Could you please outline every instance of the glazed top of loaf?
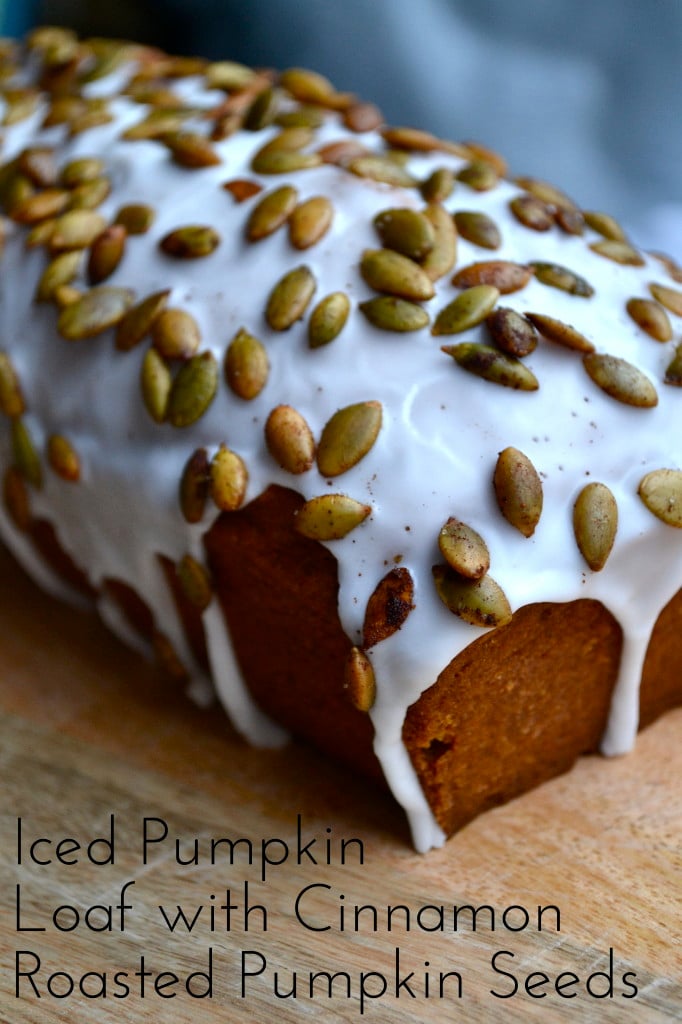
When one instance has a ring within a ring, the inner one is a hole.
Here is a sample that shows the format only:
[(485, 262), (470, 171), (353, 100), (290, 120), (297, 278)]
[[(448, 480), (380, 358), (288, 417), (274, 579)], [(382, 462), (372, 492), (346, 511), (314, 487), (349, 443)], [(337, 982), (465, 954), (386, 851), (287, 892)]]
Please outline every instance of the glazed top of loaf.
[[(320, 76), (294, 69), (278, 76), (226, 62), (210, 64), (122, 44), (78, 42), (64, 29), (34, 32), (28, 52), (6, 46), (0, 115), (4, 117), (1, 188), (6, 213), (3, 270), (0, 279), (0, 394), (9, 429), (0, 431), (1, 464), (13, 464), (12, 487), (26, 487), (33, 511), (53, 521), (62, 544), (96, 586), (105, 578), (122, 578), (142, 594), (182, 660), (192, 661), (156, 558), (158, 552), (202, 570), (202, 536), (221, 509), (236, 508), (274, 483), (294, 488), (307, 500), (299, 528), (326, 543), (339, 562), (339, 617), (359, 656), (359, 702), (371, 707), (378, 755), (392, 789), (409, 813), (419, 849), (441, 841), (401, 741), (405, 710), (460, 650), (525, 604), (590, 597), (603, 602), (625, 630), (623, 665), (603, 749), (613, 753), (630, 747), (637, 727), (637, 691), (644, 652), (656, 614), (682, 583), (682, 350), (682, 274), (670, 260), (637, 252), (611, 217), (583, 211), (563, 193), (533, 178), (508, 178), (501, 158), (481, 145), (448, 143), (418, 131), (386, 128), (377, 109), (338, 92)], [(255, 742), (276, 742), (281, 731), (255, 708), (238, 674), (215, 600), (203, 613), (214, 682), (237, 726)], [(180, 481), (194, 453), (203, 450), (213, 468), (210, 495), (198, 510), (179, 500)], [(55, 587), (19, 528), (6, 476), (1, 535), (31, 571)], [(387, 574), (408, 593), (397, 621), (367, 624), (367, 602)], [(101, 613), (122, 634), (127, 627), (103, 594)], [(376, 680), (375, 700), (368, 682), (369, 660)]]

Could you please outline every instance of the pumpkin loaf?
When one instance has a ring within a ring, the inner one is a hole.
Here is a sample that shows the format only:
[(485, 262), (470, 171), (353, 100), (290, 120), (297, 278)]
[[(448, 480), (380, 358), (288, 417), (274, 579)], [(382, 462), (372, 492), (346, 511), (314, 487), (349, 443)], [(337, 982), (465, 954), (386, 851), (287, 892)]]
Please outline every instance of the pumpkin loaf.
[(199, 695), (211, 685), (238, 729), (254, 744), (275, 744), (296, 735), (388, 786), (408, 814), (417, 848), (426, 851), (478, 814), (566, 770), (584, 752), (623, 753), (632, 746), (638, 728), (682, 700), (682, 271), (671, 259), (639, 252), (613, 217), (583, 208), (548, 182), (509, 171), (500, 155), (479, 143), (453, 143), (420, 130), (386, 125), (379, 111), (309, 70), (253, 70), (232, 61), (207, 62), (118, 41), (80, 40), (67, 29), (44, 28), (0, 47), (2, 270), (0, 277), (0, 536), (27, 570), (52, 591), (89, 600), (120, 637), (150, 652)]

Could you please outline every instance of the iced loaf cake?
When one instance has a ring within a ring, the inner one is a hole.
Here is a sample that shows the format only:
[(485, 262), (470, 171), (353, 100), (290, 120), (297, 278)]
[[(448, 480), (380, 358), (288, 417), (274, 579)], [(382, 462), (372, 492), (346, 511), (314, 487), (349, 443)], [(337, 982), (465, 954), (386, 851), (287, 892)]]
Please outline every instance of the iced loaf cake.
[(669, 260), (637, 251), (611, 216), (581, 210), (566, 194), (535, 178), (509, 178), (501, 157), (481, 145), (449, 143), (417, 130), (384, 126), (380, 113), (306, 70), (254, 71), (239, 64), (170, 57), (156, 50), (102, 40), (79, 41), (64, 29), (40, 29), (23, 45), (2, 43), (0, 195), (5, 212), (0, 304), (0, 466), (3, 476), (0, 535), (26, 569), (52, 591), (85, 594), (119, 636), (156, 652), (170, 672), (191, 682), (197, 694), (208, 677), (237, 728), (255, 744), (274, 744), (291, 732), (387, 783), (409, 816), (416, 846), (424, 851), (477, 814), (566, 769), (583, 752), (621, 753), (632, 747), (637, 728), (682, 699), (682, 272)]

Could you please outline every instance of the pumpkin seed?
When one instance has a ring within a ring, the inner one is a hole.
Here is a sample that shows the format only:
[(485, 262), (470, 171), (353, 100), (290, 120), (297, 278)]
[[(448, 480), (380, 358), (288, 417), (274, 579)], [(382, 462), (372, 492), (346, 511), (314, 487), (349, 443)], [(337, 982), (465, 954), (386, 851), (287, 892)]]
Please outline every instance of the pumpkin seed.
[(455, 345), (442, 346), (442, 351), (452, 357), (462, 369), (491, 382), (517, 390), (534, 391), (540, 387), (537, 379), (530, 369), (518, 360), (490, 346), (476, 343), (463, 342)]
[(424, 270), (407, 257), (391, 250), (380, 249), (378, 250), (365, 250), (360, 263), (360, 271), (363, 278), (369, 286), (379, 292), (383, 292), (410, 300), (417, 301), (428, 299), (434, 296), (434, 288), (431, 280)]
[(189, 225), (174, 230), (165, 235), (160, 241), (159, 246), (164, 253), (175, 258), (184, 259), (202, 258), (211, 254), (220, 243), (220, 237), (217, 231), (210, 226), (194, 225)]
[(70, 200), (69, 205), (70, 209), (95, 209), (102, 204), (111, 192), (111, 183), (108, 178), (103, 177), (77, 186), (70, 191)]
[(678, 343), (673, 358), (667, 367), (664, 382), (671, 385), (678, 386), (682, 386), (682, 343)]
[(143, 401), (148, 413), (156, 423), (162, 423), (166, 419), (168, 410), (169, 400), (173, 383), (170, 369), (165, 359), (155, 348), (150, 348), (146, 353), (141, 366), (141, 385)]
[(589, 227), (607, 239), (624, 242), (628, 239), (627, 238), (625, 231), (615, 218), (608, 214), (596, 211), (584, 211), (583, 213), (585, 222)]
[(290, 328), (295, 322), (303, 317), (316, 289), (315, 277), (307, 266), (302, 265), (287, 273), (275, 286), (269, 296), (265, 313), (266, 321), (273, 330), (284, 331)]
[(650, 408), (657, 405), (658, 397), (654, 386), (645, 374), (632, 364), (621, 358), (603, 354), (591, 353), (584, 356), (583, 363), (589, 376), (606, 394), (627, 405)]
[(5, 102), (5, 108), (1, 124), (8, 127), (29, 118), (38, 108), (40, 96), (37, 90), (28, 88), (24, 89), (5, 89), (3, 95)]
[(622, 265), (637, 266), (645, 266), (645, 261), (639, 252), (626, 242), (618, 240), (608, 239), (602, 241), (590, 244), (589, 248), (596, 253), (617, 263)]
[(441, 167), (435, 169), (427, 179), (421, 184), (421, 192), (423, 197), (427, 202), (434, 203), (443, 203), (453, 192), (455, 183), (454, 174), (450, 168)]
[(52, 296), (52, 300), (59, 310), (63, 309), (68, 305), (70, 305), (80, 300), (84, 294), (83, 290), (75, 286), (68, 284), (63, 284), (55, 288)]
[(150, 111), (142, 120), (128, 128), (122, 134), (122, 139), (129, 141), (154, 140), (164, 141), (167, 136), (171, 136), (181, 130), (183, 123), (190, 115), (190, 110), (156, 108)]
[(512, 617), (511, 607), (501, 587), (487, 574), (478, 580), (472, 581), (464, 579), (453, 572), (449, 566), (437, 565), (431, 569), (439, 598), (451, 612), (468, 623), (483, 627), (496, 627), (508, 623)]
[(295, 67), (284, 70), (280, 76), (279, 84), (285, 89), (297, 100), (304, 103), (316, 103), (324, 106), (335, 94), (334, 86), (326, 77), (316, 72), (301, 68)]
[(232, 61), (220, 61), (209, 64), (205, 71), (206, 84), (210, 88), (223, 90), (227, 92), (241, 91), (249, 86), (256, 76), (254, 70), (240, 63)]
[(56, 185), (58, 177), (54, 150), (48, 147), (38, 146), (25, 149), (17, 157), (17, 166), (20, 171), (29, 178), (36, 187), (46, 189)]
[(257, 155), (263, 155), (279, 151), (294, 152), (301, 150), (310, 144), (314, 137), (314, 133), (310, 128), (303, 126), (285, 128), (271, 139), (257, 151)]
[(260, 240), (270, 235), (285, 223), (295, 209), (298, 199), (298, 190), (292, 186), (285, 185), (265, 195), (254, 207), (247, 222), (246, 231), (247, 238), (253, 242)]
[(254, 172), (264, 175), (271, 174), (283, 174), (310, 169), (320, 166), (323, 161), (321, 156), (317, 153), (306, 153), (299, 151), (275, 150), (273, 151), (259, 152), (252, 158), (251, 167)]
[(190, 358), (197, 352), (201, 339), (201, 334), (199, 326), (195, 318), (185, 310), (177, 308), (165, 308), (157, 313), (151, 326), (151, 336), (153, 345), (163, 358), (167, 360), (186, 360)]
[(153, 207), (147, 204), (139, 203), (127, 204), (119, 208), (114, 221), (115, 224), (123, 226), (129, 235), (138, 235), (145, 234), (152, 226), (156, 217), (156, 213)]
[(182, 514), (185, 521), (192, 524), (200, 522), (203, 517), (209, 493), (211, 473), (209, 459), (205, 448), (199, 448), (194, 451), (188, 460), (183, 470), (179, 490), (179, 501)]
[(80, 479), (81, 469), (79, 456), (70, 441), (62, 435), (50, 435), (48, 440), (47, 451), (48, 461), (53, 470), (64, 480), (68, 482), (76, 482)]
[(369, 156), (370, 154), (366, 147), (357, 140), (347, 138), (338, 141), (329, 143), (319, 148), (317, 151), (323, 163), (335, 165), (347, 168), (354, 158)]
[(269, 86), (260, 91), (253, 100), (244, 118), (244, 128), (249, 131), (260, 131), (273, 123), (278, 112), (280, 104), (280, 95), (278, 91)]
[(56, 219), (49, 218), (33, 226), (28, 232), (25, 237), (24, 243), (26, 250), (48, 245), (56, 223)]
[(585, 222), (583, 214), (577, 209), (558, 208), (554, 213), (554, 219), (557, 224), (565, 233), (576, 236), (581, 236), (584, 234)]
[[(381, 135), (389, 146), (396, 149), (404, 149), (409, 151), (428, 152), (445, 148), (442, 142), (434, 135), (426, 131), (409, 127), (386, 127), (381, 130)], [(458, 155), (465, 155), (467, 151), (460, 146)]]
[(233, 197), (236, 203), (241, 203), (262, 191), (262, 186), (256, 182), (245, 179), (233, 179), (223, 184), (222, 188), (230, 193)]
[(379, 108), (372, 103), (362, 102), (356, 102), (349, 106), (343, 113), (343, 123), (350, 130), (354, 132), (361, 133), (375, 130), (381, 126), (384, 120), (383, 116)]
[(328, 231), (332, 223), (334, 212), (331, 201), (325, 196), (315, 196), (296, 206), (289, 219), (289, 236), (291, 244), (296, 248), (300, 250), (306, 249), (317, 243)]
[(18, 223), (29, 225), (33, 225), (49, 218), (54, 218), (65, 210), (69, 203), (70, 195), (67, 190), (56, 188), (48, 188), (27, 197), (13, 204), (10, 212), (12, 219)]
[(217, 392), (219, 372), (217, 361), (211, 352), (205, 352), (194, 356), (182, 365), (173, 383), (168, 404), (168, 419), (172, 426), (182, 428), (189, 426), (202, 417), (213, 401)]
[(211, 461), (210, 472), (210, 494), (215, 505), (222, 511), (234, 511), (242, 505), (245, 498), (248, 482), (248, 474), (245, 464), (240, 456), (225, 445), (221, 445)]
[(670, 469), (659, 469), (648, 473), (639, 484), (638, 493), (647, 508), (658, 518), (668, 525), (682, 529), (682, 471)]
[(525, 226), (533, 230), (540, 232), (548, 231), (554, 224), (552, 209), (544, 202), (534, 195), (524, 194), (510, 201), (509, 206), (516, 219)]
[(438, 543), (441, 553), (450, 567), (461, 576), (474, 580), (480, 579), (488, 572), (490, 565), (490, 555), (484, 540), (473, 528), (454, 517), (450, 517), (441, 529), (438, 538)]
[(60, 312), (57, 325), (58, 332), (65, 340), (74, 341), (95, 337), (118, 323), (134, 301), (134, 294), (130, 289), (107, 286), (98, 286), (65, 307)]
[(266, 350), (260, 341), (242, 327), (237, 333), (228, 346), (225, 359), (225, 374), (228, 385), (235, 394), (246, 400), (251, 400), (261, 392), (267, 381), (269, 370), (269, 363)]
[(311, 539), (322, 541), (341, 539), (358, 526), (371, 514), (372, 508), (343, 494), (325, 494), (308, 500), (299, 510), (294, 521), (294, 526), (297, 532)]
[(77, 158), (69, 162), (62, 168), (60, 175), (60, 182), (65, 187), (71, 189), (83, 184), (97, 179), (103, 176), (105, 172), (105, 165), (102, 160), (93, 157)]
[(513, 357), (522, 358), (530, 354), (537, 346), (537, 334), (532, 324), (523, 316), (511, 308), (501, 307), (493, 311), (486, 319), (486, 325), (497, 347), (502, 351)]
[(221, 158), (207, 138), (194, 132), (172, 131), (164, 134), (161, 141), (166, 145), (170, 152), (174, 161), (181, 166), (188, 168), (199, 168), (217, 165), (221, 163)]
[(317, 463), (320, 473), (325, 477), (335, 477), (344, 473), (353, 467), (370, 451), (377, 439), (382, 423), (382, 407), (379, 401), (368, 401), (354, 404), (338, 410), (324, 426), (320, 440), (317, 453)]
[(383, 295), (359, 304), (360, 309), (372, 325), (381, 329), (397, 332), (409, 332), (418, 330), (426, 326), (431, 322), (429, 316), (422, 306), (394, 296)]
[(354, 158), (347, 165), (347, 169), (358, 177), (398, 187), (411, 188), (416, 186), (417, 182), (409, 172), (389, 157), (374, 155), (362, 155)]
[(190, 554), (185, 554), (176, 566), (176, 575), (184, 595), (191, 605), (200, 612), (204, 612), (211, 602), (213, 595), (211, 580), (208, 572), (205, 567)]
[(574, 272), (560, 265), (539, 261), (532, 261), (529, 265), (533, 270), (537, 280), (548, 286), (556, 288), (577, 296), (589, 298), (594, 294), (594, 290), (588, 282)]
[(49, 248), (53, 255), (63, 251), (88, 248), (96, 238), (107, 227), (107, 220), (95, 210), (77, 209), (68, 211), (57, 218), (54, 228), (50, 237)]
[(594, 345), (581, 333), (571, 326), (566, 324), (559, 320), (549, 316), (530, 312), (525, 314), (527, 318), (545, 338), (570, 349), (586, 353), (594, 352)]
[(25, 532), (29, 529), (31, 522), (30, 500), (27, 487), (21, 474), (15, 466), (9, 466), (6, 471), (3, 480), (3, 493), (4, 505), (11, 520), (19, 531)]
[(467, 185), (471, 188), (478, 192), (488, 191), (494, 188), (499, 182), (499, 176), (494, 166), (485, 160), (478, 159), (474, 159), (459, 171), (456, 176), (457, 180)]
[(265, 425), (265, 438), (268, 449), (275, 460), (286, 471), (297, 475), (308, 471), (313, 464), (315, 456), (315, 444), (312, 432), (303, 415), (289, 405), (279, 405), (271, 411)]
[(516, 448), (508, 447), (499, 453), (493, 477), (493, 483), (498, 505), (505, 519), (527, 538), (533, 534), (541, 515), (543, 504), (543, 494), (541, 480), (530, 459)]
[(368, 601), (363, 624), (363, 647), (367, 649), (388, 638), (400, 629), (414, 607), (414, 584), (410, 572), (405, 568), (393, 568), (380, 580)]
[(170, 292), (169, 288), (152, 294), (130, 309), (122, 318), (117, 326), (115, 343), (118, 350), (128, 351), (135, 347), (148, 333), (157, 317), (165, 309)]
[(188, 673), (169, 638), (155, 627), (150, 638), (155, 657), (160, 669), (172, 679), (182, 683), (188, 678)]
[(41, 276), (36, 290), (36, 301), (41, 302), (50, 301), (53, 297), (56, 289), (65, 284), (69, 284), (78, 273), (82, 259), (82, 251), (76, 250), (62, 253), (55, 257), (48, 265)]
[(42, 467), (39, 455), (30, 432), (24, 420), (18, 417), (11, 420), (11, 437), (13, 458), (14, 464), (24, 479), (36, 489), (41, 489), (43, 481)]
[(357, 647), (352, 647), (348, 655), (344, 669), (344, 688), (347, 693), (351, 703), (357, 710), (366, 713), (373, 707), (376, 699), (376, 682), (373, 668), (366, 654)]
[(655, 301), (642, 298), (630, 298), (626, 305), (627, 312), (638, 326), (656, 341), (667, 342), (672, 338), (673, 333), (670, 321), (664, 309)]
[(487, 163), (492, 166), (500, 177), (506, 176), (508, 171), (507, 162), (499, 153), (493, 150), (477, 141), (467, 140), (464, 144), (468, 153), (472, 156)]
[(613, 547), (618, 526), (618, 510), (616, 501), (610, 489), (602, 483), (592, 482), (584, 487), (579, 494), (574, 505), (573, 514), (573, 524), (577, 545), (589, 567), (596, 572), (603, 568)]
[(497, 289), (500, 294), (509, 294), (522, 289), (530, 280), (533, 275), (527, 266), (503, 260), (486, 261), (476, 262), (465, 267), (456, 273), (451, 282), (458, 288), (468, 288), (480, 285), (488, 285)]
[(127, 233), (125, 228), (120, 225), (112, 225), (104, 230), (92, 243), (89, 256), (87, 268), (88, 279), (90, 284), (98, 284), (107, 279), (116, 270), (124, 255)]
[(0, 349), (0, 411), (9, 418), (20, 417), (25, 411), (25, 402), (15, 368), (8, 354)]
[(302, 105), (293, 109), (279, 112), (275, 119), (275, 123), (282, 127), (298, 127), (300, 126), (315, 129), (320, 128), (324, 123), (324, 114), (318, 107), (310, 105)]
[(555, 186), (543, 180), (525, 176), (515, 178), (515, 183), (522, 188), (545, 203), (558, 208), (573, 209), (577, 208), (575, 203), (567, 194), (560, 190)]
[(436, 336), (460, 333), (481, 323), (493, 309), (500, 295), (498, 289), (490, 285), (482, 284), (466, 289), (439, 312), (432, 328), (431, 333)]
[(677, 315), (682, 317), (682, 292), (678, 290), (655, 283), (651, 283), (649, 286), (652, 296), (669, 311)]
[(324, 346), (334, 340), (345, 326), (350, 310), (350, 301), (344, 292), (335, 292), (328, 295), (320, 301), (312, 311), (308, 325), (308, 343), (311, 348), (316, 348)]
[(484, 213), (473, 211), (457, 211), (454, 215), (455, 225), (460, 236), (470, 242), (486, 249), (498, 249), (502, 242), (502, 237), (499, 229), (495, 221)]
[(408, 208), (392, 208), (383, 211), (375, 216), (374, 225), (384, 247), (395, 251), (416, 261), (423, 259), (433, 248), (435, 241), (435, 234), (431, 223), (423, 214)]

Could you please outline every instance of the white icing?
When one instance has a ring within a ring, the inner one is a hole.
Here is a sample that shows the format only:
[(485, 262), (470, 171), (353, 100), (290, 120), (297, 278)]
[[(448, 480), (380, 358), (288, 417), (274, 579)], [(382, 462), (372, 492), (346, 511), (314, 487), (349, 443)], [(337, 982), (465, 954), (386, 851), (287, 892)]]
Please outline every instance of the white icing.
[[(273, 482), (297, 489), (307, 498), (339, 490), (372, 505), (373, 515), (345, 539), (328, 544), (339, 562), (339, 616), (349, 638), (359, 643), (367, 599), (389, 567), (399, 561), (415, 580), (415, 607), (400, 631), (371, 650), (379, 694), (371, 715), (376, 733), (376, 751), (393, 792), (409, 816), (418, 850), (443, 842), (400, 736), (407, 707), (481, 631), (458, 620), (442, 605), (431, 580), (439, 528), (451, 514), (475, 526), (489, 544), (492, 574), (515, 608), (538, 601), (600, 600), (622, 624), (625, 638), (621, 672), (603, 745), (605, 753), (621, 753), (634, 742), (641, 666), (653, 622), (682, 582), (682, 533), (657, 521), (637, 497), (637, 484), (649, 469), (680, 468), (682, 395), (661, 381), (672, 352), (637, 328), (624, 310), (627, 297), (648, 295), (648, 282), (667, 280), (663, 265), (649, 258), (644, 269), (619, 265), (589, 251), (586, 237), (529, 231), (511, 216), (507, 203), (519, 190), (507, 182), (484, 194), (459, 183), (446, 208), (486, 211), (502, 229), (503, 245), (494, 254), (460, 239), (457, 266), (489, 258), (555, 261), (584, 275), (597, 292), (589, 301), (535, 282), (499, 302), (522, 311), (546, 312), (577, 327), (601, 350), (625, 358), (644, 370), (658, 388), (659, 404), (655, 409), (631, 409), (605, 396), (588, 378), (577, 354), (543, 341), (527, 361), (541, 383), (537, 393), (516, 392), (467, 375), (439, 350), (441, 341), (485, 338), (481, 327), (453, 339), (432, 337), (428, 329), (401, 336), (372, 329), (356, 305), (373, 294), (357, 272), (362, 249), (378, 245), (371, 217), (391, 205), (422, 206), (417, 191), (392, 189), (329, 166), (260, 180), (266, 190), (291, 181), (305, 197), (329, 194), (336, 213), (329, 235), (304, 254), (292, 250), (285, 229), (254, 245), (244, 241), (244, 224), (257, 198), (238, 204), (219, 186), (232, 178), (259, 179), (250, 169), (251, 157), (275, 131), (240, 134), (216, 145), (224, 163), (194, 172), (175, 166), (158, 142), (121, 142), (121, 130), (141, 118), (144, 108), (118, 97), (115, 121), (66, 140), (62, 127), (39, 132), (40, 113), (6, 131), (4, 159), (37, 140), (58, 147), (62, 163), (79, 156), (103, 155), (114, 187), (101, 209), (109, 218), (126, 202), (149, 202), (158, 216), (147, 236), (129, 238), (125, 259), (107, 284), (133, 285), (139, 297), (171, 286), (171, 303), (191, 311), (201, 327), (203, 343), (221, 362), (228, 342), (243, 325), (266, 345), (272, 370), (261, 396), (245, 403), (223, 386), (207, 414), (189, 431), (153, 424), (142, 405), (138, 381), (144, 345), (127, 354), (114, 352), (110, 335), (68, 344), (56, 334), (54, 309), (31, 300), (46, 257), (23, 248), (23, 230), (9, 224), (0, 285), (0, 347), (9, 352), (28, 400), (27, 424), (40, 451), (53, 431), (67, 435), (82, 458), (83, 478), (74, 486), (46, 470), (43, 490), (31, 493), (33, 510), (53, 521), (62, 544), (97, 586), (109, 576), (124, 580), (142, 595), (183, 661), (192, 659), (156, 554), (179, 560), (186, 552), (202, 557), (201, 536), (211, 520), (189, 527), (178, 512), (177, 485), (189, 453), (202, 444), (212, 452), (223, 441), (242, 456), (249, 470), (249, 501)], [(357, 466), (330, 482), (313, 469), (295, 479), (277, 466), (265, 450), (262, 427), (272, 407), (290, 403), (304, 415), (316, 437), (337, 408), (370, 398), (383, 404), (383, 425), (376, 445)], [(284, 272), (305, 262), (317, 277), (316, 301), (332, 291), (345, 290), (353, 303), (348, 323), (334, 343), (312, 352), (307, 345), (305, 321), (277, 334), (263, 320), (265, 297)], [(216, 601), (203, 614), (214, 684), (235, 725), (254, 743), (279, 744), (285, 734), (258, 709), (243, 681)], [(491, 478), (498, 452), (510, 444), (527, 453), (543, 478), (544, 512), (533, 538), (525, 539), (502, 519), (492, 494)], [(576, 548), (571, 518), (575, 496), (591, 480), (607, 483), (618, 503), (620, 520), (615, 547), (603, 572), (591, 573)], [(157, 241), (175, 226), (212, 223), (223, 239), (214, 255), (195, 261), (174, 261), (159, 254)], [(31, 574), (54, 590), (54, 581), (0, 506), (0, 533)], [(408, 167), (418, 179), (441, 165), (460, 166), (459, 159), (441, 154), (411, 156)], [(192, 103), (207, 107), (221, 98), (192, 80), (179, 86)], [(432, 316), (457, 294), (446, 275), (427, 307)], [(333, 115), (318, 134), (317, 144), (350, 136)], [(128, 640), (128, 632), (107, 601), (100, 606), (107, 622)], [(0, 466), (11, 461), (9, 430), (0, 422)], [(378, 137), (369, 132), (362, 141), (377, 147)]]

